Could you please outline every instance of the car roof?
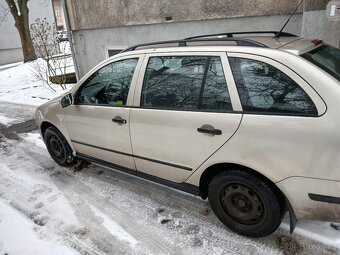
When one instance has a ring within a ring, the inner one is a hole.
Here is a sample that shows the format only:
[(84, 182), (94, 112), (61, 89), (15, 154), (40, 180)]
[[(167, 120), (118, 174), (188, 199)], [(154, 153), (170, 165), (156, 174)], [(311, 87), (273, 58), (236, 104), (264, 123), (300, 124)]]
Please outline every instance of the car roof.
[(317, 39), (313, 39), (313, 40), (301, 37), (282, 37), (278, 38), (272, 37), (258, 36), (254, 36), (252, 37), (247, 37), (250, 39), (261, 43), (272, 49), (279, 49), (283, 50), (288, 51), (294, 54), (299, 55), (303, 54), (316, 48), (320, 47), (323, 43), (322, 41)]
[(278, 49), (290, 52), (297, 55), (300, 55), (319, 47), (323, 44), (322, 40), (315, 39), (313, 40), (300, 37), (292, 34), (285, 33), (277, 34), (280, 32), (270, 31), (257, 31), (253, 32), (243, 32), (229, 33), (205, 35), (196, 36), (178, 40), (165, 41), (145, 43), (132, 46), (122, 51), (127, 52), (133, 51), (143, 53), (147, 53), (142, 50), (148, 49), (151, 51), (162, 48), (162, 50), (175, 47), (184, 48), (191, 52), (190, 48), (195, 47), (207, 47), (204, 51), (209, 51), (209, 47), (224, 46), (245, 47), (243, 46), (262, 48)]

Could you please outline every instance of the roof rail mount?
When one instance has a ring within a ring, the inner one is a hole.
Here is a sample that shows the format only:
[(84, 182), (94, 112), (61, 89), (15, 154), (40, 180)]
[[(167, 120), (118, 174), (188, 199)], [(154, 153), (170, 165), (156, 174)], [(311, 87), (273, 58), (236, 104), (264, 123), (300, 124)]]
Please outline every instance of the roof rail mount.
[[(214, 34), (202, 35), (190, 37), (184, 39), (176, 40), (160, 41), (140, 44), (134, 45), (120, 52), (127, 52), (136, 50), (137, 48), (144, 47), (161, 45), (170, 44), (178, 44), (177, 47), (183, 47), (188, 46), (188, 43), (193, 42), (207, 42), (212, 41), (210, 42), (223, 41), (232, 41), (236, 42), (238, 46), (248, 46), (268, 48), (265, 45), (254, 40), (246, 38), (240, 37), (235, 37), (235, 35), (254, 34), (273, 34), (273, 38), (277, 35), (278, 31), (254, 31), (252, 32), (233, 32)], [(288, 33), (282, 32), (281, 31), (280, 36), (295, 37), (296, 35)]]
[[(194, 36), (186, 38), (184, 39), (194, 39), (208, 37), (216, 37), (220, 36), (235, 37), (235, 35), (243, 35), (247, 34), (251, 35), (264, 34), (273, 34), (275, 38), (275, 36), (281, 31), (245, 31), (243, 32), (230, 32), (224, 33), (210, 34)], [(294, 34), (289, 33), (285, 32), (281, 32), (280, 35), (280, 36), (285, 37), (296, 37), (296, 35)]]

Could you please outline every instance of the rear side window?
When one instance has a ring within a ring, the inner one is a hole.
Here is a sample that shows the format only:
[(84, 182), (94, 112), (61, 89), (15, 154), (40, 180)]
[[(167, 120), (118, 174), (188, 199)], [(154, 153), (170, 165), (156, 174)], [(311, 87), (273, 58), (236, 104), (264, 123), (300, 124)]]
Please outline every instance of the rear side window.
[(284, 73), (276, 68), (266, 63), (252, 59), (238, 58), (231, 57), (229, 59), (236, 84), (244, 112), (281, 114), (296, 115), (317, 115), (317, 110), (312, 100), (298, 84)]
[(315, 49), (302, 55), (302, 57), (311, 62), (325, 71), (331, 75), (339, 81), (340, 81), (340, 49), (333, 47), (329, 45), (322, 45), (322, 46)]
[(142, 88), (141, 105), (144, 108), (177, 110), (210, 111), (228, 111), (232, 110), (229, 94), (221, 62), (220, 57), (208, 56), (159, 56), (159, 57), (150, 57), (147, 67)]

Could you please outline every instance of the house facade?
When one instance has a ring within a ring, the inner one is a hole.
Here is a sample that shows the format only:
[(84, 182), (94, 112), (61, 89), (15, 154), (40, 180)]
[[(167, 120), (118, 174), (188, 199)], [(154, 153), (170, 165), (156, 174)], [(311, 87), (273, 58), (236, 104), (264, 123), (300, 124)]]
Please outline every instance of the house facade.
[[(4, 19), (0, 23), (0, 65), (18, 62), (23, 61), (23, 55), (21, 45), (20, 37), (18, 32), (15, 26), (13, 17), (9, 12)], [(51, 1), (42, 1), (34, 0), (28, 2), (29, 14), (29, 20), (31, 24), (38, 18), (43, 19), (45, 17), (50, 24), (54, 23), (54, 15)], [(0, 8), (7, 8), (6, 0), (0, 0)]]
[[(99, 0), (95, 1), (87, 0), (65, 0), (70, 29), (72, 33), (72, 41), (78, 74), (80, 78), (102, 60), (129, 46), (141, 43), (184, 38), (195, 35), (239, 31), (279, 31), (288, 18), (289, 14), (298, 6), (300, 0), (212, 0), (208, 1), (204, 0), (144, 0), (140, 1), (134, 0), (121, 1), (117, 0)], [(336, 15), (330, 18), (329, 7), (331, 2), (340, 6), (340, 2), (325, 0), (305, 0), (290, 21), (284, 31), (312, 38), (320, 38), (333, 45), (339, 47), (340, 39), (340, 22)]]

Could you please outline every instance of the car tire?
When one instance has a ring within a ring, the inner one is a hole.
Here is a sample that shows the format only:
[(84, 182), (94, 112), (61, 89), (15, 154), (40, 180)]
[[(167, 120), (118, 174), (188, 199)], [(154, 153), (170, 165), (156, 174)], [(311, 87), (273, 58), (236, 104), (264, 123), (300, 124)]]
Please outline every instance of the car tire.
[(256, 175), (251, 173), (239, 170), (230, 170), (215, 176), (209, 184), (208, 193), (209, 202), (212, 209), (221, 222), (225, 224), (230, 229), (239, 234), (250, 237), (263, 237), (271, 234), (280, 226), (285, 210), (285, 204), (280, 193), (275, 187)]
[(49, 153), (53, 160), (58, 164), (62, 166), (67, 167), (72, 165), (76, 162), (75, 161), (72, 154), (72, 150), (69, 145), (65, 138), (57, 129), (53, 127), (48, 127), (44, 133), (44, 140)]

